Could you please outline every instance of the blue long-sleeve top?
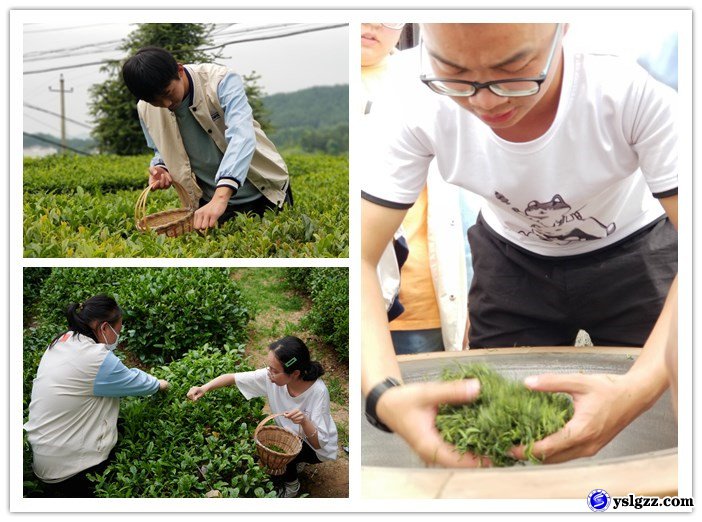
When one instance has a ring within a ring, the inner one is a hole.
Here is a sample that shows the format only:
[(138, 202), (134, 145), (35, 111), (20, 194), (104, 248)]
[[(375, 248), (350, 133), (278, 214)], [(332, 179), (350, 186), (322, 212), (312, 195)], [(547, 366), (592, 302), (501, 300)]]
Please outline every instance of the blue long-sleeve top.
[(99, 369), (94, 381), (93, 388), (94, 395), (105, 397), (144, 396), (154, 394), (159, 388), (159, 383), (158, 379), (136, 368), (127, 368), (113, 352), (108, 353)]

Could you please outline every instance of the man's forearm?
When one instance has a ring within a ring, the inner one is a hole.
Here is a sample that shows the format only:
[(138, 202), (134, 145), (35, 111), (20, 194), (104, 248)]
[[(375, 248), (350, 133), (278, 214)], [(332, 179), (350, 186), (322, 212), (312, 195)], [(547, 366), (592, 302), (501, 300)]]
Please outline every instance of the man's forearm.
[(366, 396), (374, 386), (388, 377), (393, 377), (401, 381), (401, 373), (396, 359), (388, 326), (387, 316), (375, 266), (369, 262), (362, 259), (362, 293), (361, 322), (363, 326), (361, 339), (362, 351), (362, 392)]
[(673, 327), (671, 319), (677, 306), (677, 275), (672, 284), (660, 315), (637, 360), (629, 371), (627, 375), (635, 378), (642, 391), (640, 399), (646, 403), (646, 409), (652, 405), (668, 386), (668, 381), (665, 362), (665, 350)]

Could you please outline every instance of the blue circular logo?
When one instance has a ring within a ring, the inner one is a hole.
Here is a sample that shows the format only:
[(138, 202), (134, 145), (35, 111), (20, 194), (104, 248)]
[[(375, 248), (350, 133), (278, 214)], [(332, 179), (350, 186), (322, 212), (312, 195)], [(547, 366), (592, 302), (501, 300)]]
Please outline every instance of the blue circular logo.
[(588, 494), (587, 501), (588, 507), (593, 511), (597, 512), (601, 512), (607, 510), (610, 505), (611, 501), (611, 497), (605, 490), (601, 489), (595, 489)]

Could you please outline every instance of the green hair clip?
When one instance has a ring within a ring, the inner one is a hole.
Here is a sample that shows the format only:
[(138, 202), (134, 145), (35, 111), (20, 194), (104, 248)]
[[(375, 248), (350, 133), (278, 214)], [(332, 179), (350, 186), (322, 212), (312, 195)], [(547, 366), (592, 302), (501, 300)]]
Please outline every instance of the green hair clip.
[(297, 361), (296, 357), (293, 357), (285, 363), (284, 364), (285, 367), (288, 368), (297, 362)]

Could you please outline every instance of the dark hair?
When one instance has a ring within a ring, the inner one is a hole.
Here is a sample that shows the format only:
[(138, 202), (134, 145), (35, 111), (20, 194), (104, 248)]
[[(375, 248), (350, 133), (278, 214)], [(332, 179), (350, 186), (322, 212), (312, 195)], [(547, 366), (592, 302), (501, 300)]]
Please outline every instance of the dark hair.
[(295, 370), (299, 370), (302, 380), (307, 381), (314, 381), (325, 373), (321, 364), (316, 361), (311, 361), (309, 350), (303, 341), (297, 337), (293, 336), (287, 336), (274, 342), (269, 345), (269, 350), (273, 351), (275, 355), (281, 363), (286, 374), (292, 374)]
[(139, 49), (135, 55), (126, 60), (122, 67), (122, 77), (129, 91), (138, 99), (151, 102), (165, 91), (171, 81), (179, 79), (178, 64), (175, 59), (169, 52), (162, 48), (150, 46)]
[[(115, 300), (111, 297), (104, 295), (96, 295), (81, 303), (70, 303), (64, 312), (68, 322), (69, 331), (73, 331), (74, 335), (79, 333), (93, 339), (96, 343), (100, 342), (93, 331), (91, 324), (107, 322), (111, 325), (115, 325), (122, 316), (122, 311)], [(65, 332), (55, 337), (50, 346), (54, 345), (58, 338), (65, 334)]]

